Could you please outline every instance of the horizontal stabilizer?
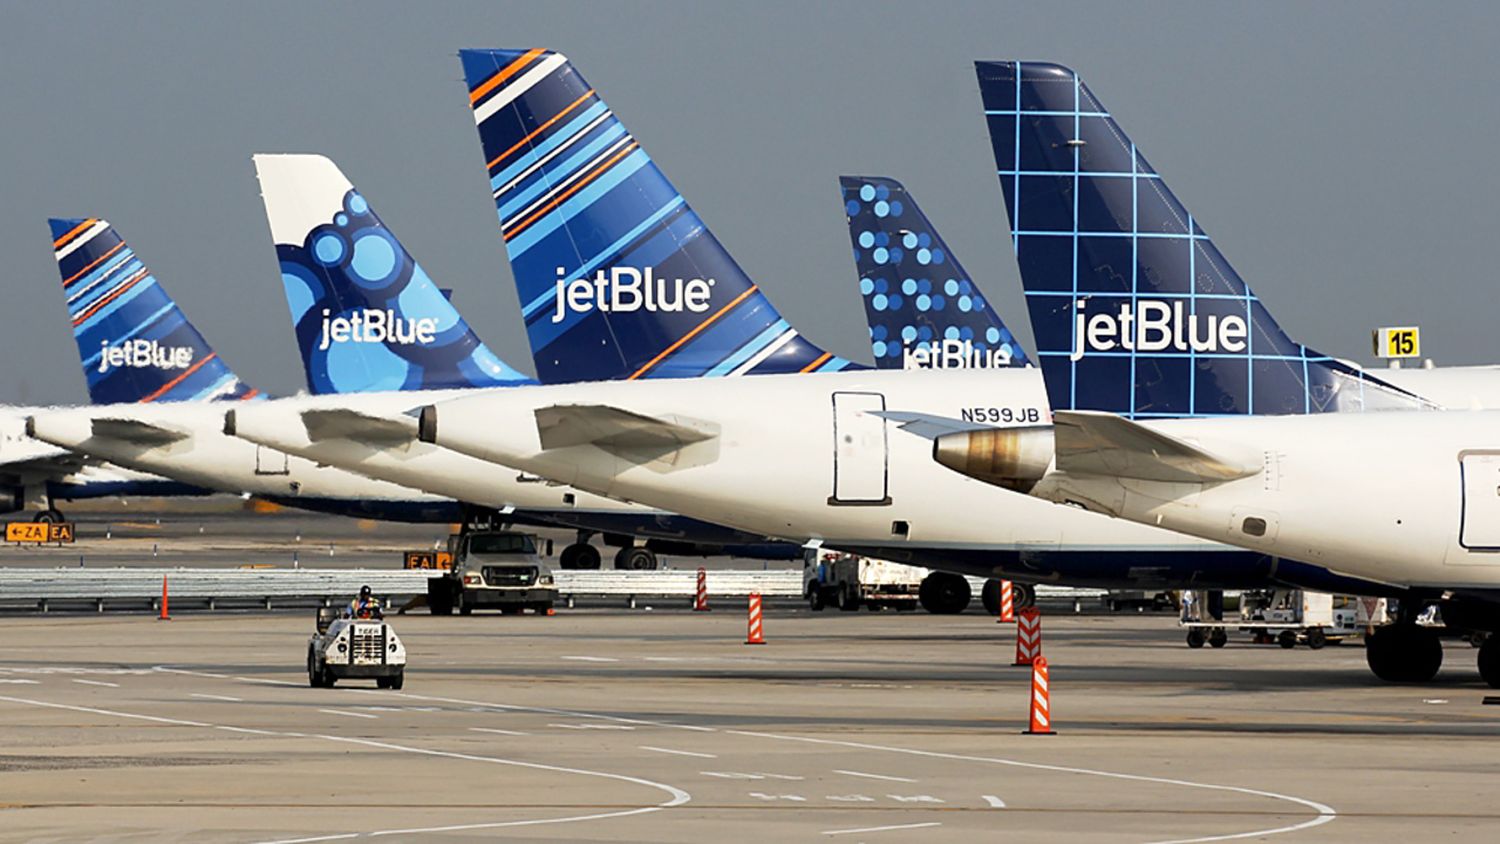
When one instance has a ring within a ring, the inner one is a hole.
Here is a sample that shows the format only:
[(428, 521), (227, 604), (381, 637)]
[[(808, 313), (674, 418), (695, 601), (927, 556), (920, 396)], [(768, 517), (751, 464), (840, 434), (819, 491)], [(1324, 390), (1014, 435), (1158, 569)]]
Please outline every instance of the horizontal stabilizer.
[(996, 426), (922, 413), (899, 411), (869, 411), (870, 415), (880, 417), (897, 424), (900, 429), (925, 439), (936, 439), (946, 435), (990, 429)]
[(153, 446), (166, 445), (188, 437), (188, 432), (137, 419), (103, 418), (94, 418), (92, 424), (93, 437)]
[(1057, 468), (1072, 475), (1102, 475), (1153, 481), (1199, 483), (1219, 483), (1258, 474), (1261, 466), (1211, 453), (1197, 446), (1113, 414), (1097, 412), (1056, 410), (1054, 414)]
[(330, 439), (347, 439), (381, 445), (405, 443), (417, 439), (417, 420), (406, 416), (399, 417), (375, 416), (344, 408), (306, 410), (301, 417), (309, 437), (313, 442)]
[(545, 450), (588, 444), (611, 450), (629, 449), (674, 450), (690, 444), (711, 439), (718, 435), (717, 426), (676, 417), (657, 418), (603, 405), (559, 405), (537, 409), (535, 413), (541, 446)]

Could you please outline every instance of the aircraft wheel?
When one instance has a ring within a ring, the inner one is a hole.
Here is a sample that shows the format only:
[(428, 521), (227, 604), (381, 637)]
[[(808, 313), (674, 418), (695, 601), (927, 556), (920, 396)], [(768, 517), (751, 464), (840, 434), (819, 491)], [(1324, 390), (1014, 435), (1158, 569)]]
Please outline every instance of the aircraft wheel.
[(1478, 667), (1482, 678), (1491, 688), (1500, 688), (1500, 637), (1490, 636), (1481, 644), (1477, 658)]
[(654, 570), (659, 566), (655, 553), (644, 547), (625, 547), (616, 553), (614, 563), (616, 569), (627, 570)]
[(1432, 631), (1409, 624), (1394, 624), (1382, 627), (1366, 638), (1367, 663), (1377, 677), (1388, 682), (1416, 683), (1427, 682), (1435, 677), (1442, 663), (1443, 653), (1440, 639)]
[(50, 508), (37, 512), (33, 519), (36, 523), (59, 523), (65, 521), (63, 513), (55, 508)]
[(600, 569), (601, 555), (597, 548), (587, 543), (575, 543), (564, 548), (559, 559), (560, 567), (564, 569)]
[[(924, 609), (933, 614), (957, 614), (964, 611), (971, 599), (971, 590), (967, 580), (962, 576), (945, 572), (932, 572), (922, 582), (919, 589), (919, 600)], [(1026, 606), (1017, 600), (1018, 606)]]
[(998, 616), (1000, 612), (1001, 585), (999, 579), (991, 578), (985, 581), (981, 591), (981, 601), (986, 613), (991, 616)]

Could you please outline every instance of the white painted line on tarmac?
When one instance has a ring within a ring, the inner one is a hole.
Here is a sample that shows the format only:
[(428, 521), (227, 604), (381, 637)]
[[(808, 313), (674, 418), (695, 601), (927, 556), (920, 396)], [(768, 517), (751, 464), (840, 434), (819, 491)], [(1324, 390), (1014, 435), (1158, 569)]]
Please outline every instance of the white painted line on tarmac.
[(640, 746), (640, 749), (654, 752), (692, 757), (701, 758), (719, 758), (714, 754), (650, 746)]
[(647, 814), (686, 804), (692, 799), (690, 793), (671, 785), (623, 774), (550, 765), (540, 763), (415, 747), (346, 736), (258, 731), (194, 721), (0, 695), (0, 701), (18, 704), (183, 726), (253, 732), (280, 736), (310, 738), (415, 754), (617, 780), (656, 789), (667, 793), (670, 798), (660, 803), (628, 809), (573, 816), (453, 825), (438, 827), (382, 830), (277, 840), (263, 844), (300, 844), (365, 837), (408, 836), (432, 833), (558, 824)]
[(27, 685), (39, 685), (40, 681), (25, 679), (0, 679), (0, 684)]
[(905, 830), (936, 827), (941, 826), (941, 822), (926, 822), (922, 823), (905, 824), (885, 826), (824, 831), (822, 834), (830, 836), (865, 833)]
[(317, 711), (330, 714), (370, 719), (378, 719), (379, 715), (334, 709), (322, 708)]
[(581, 724), (549, 723), (548, 727), (556, 728), (582, 730), (609, 730), (630, 731), (635, 729), (634, 726), (615, 724), (599, 724), (585, 723)]
[(214, 728), (225, 731), (250, 734), (272, 736), (280, 734), (271, 731), (231, 726), (220, 725)]
[[(1332, 807), (1309, 799), (1251, 788), (1088, 769), (1048, 765), (994, 757), (981, 757), (801, 736), (791, 736), (740, 730), (722, 730), (728, 734), (787, 741), (795, 741), (936, 758), (941, 758), (1095, 776), (1210, 790), (1225, 791), (1293, 803), (1317, 812), (1316, 816), (1306, 821), (1281, 827), (1225, 835), (1157, 842), (1153, 844), (1192, 844), (1275, 835), (1312, 828), (1334, 821), (1339, 815)], [(396, 695), (412, 699), (470, 706), (480, 706), (511, 711), (540, 713), (701, 732), (721, 732), (716, 728), (661, 721), (541, 707), (516, 705), (367, 689), (352, 689), (356, 693)], [(302, 684), (288, 681), (248, 677), (229, 678), (225, 675), (155, 665), (152, 670), (185, 675), (232, 679), (244, 682), (297, 686)]]
[(72, 683), (113, 688), (119, 688), (120, 684), (111, 682), (80, 679), (73, 679)]
[(909, 783), (915, 783), (919, 781), (915, 779), (895, 776), (894, 776), (839, 769), (834, 769), (834, 773), (842, 774), (855, 777), (859, 777), (887, 781)]
[(1002, 799), (997, 796), (991, 795), (982, 795), (982, 797), (991, 808), (1006, 808), (1006, 805)]
[(524, 732), (512, 730), (508, 730), (496, 728), (476, 727), (471, 727), (470, 730), (478, 732), (512, 736), (525, 736), (530, 734)]
[(1038, 770), (1095, 776), (1139, 782), (1145, 782), (1199, 789), (1230, 792), (1294, 803), (1316, 811), (1317, 816), (1300, 823), (1275, 828), (1223, 835), (1161, 841), (1152, 844), (1192, 844), (1267, 836), (1313, 828), (1333, 821), (1339, 816), (1334, 809), (1324, 804), (1304, 798), (1251, 788), (1197, 782), (1144, 775), (1122, 773), (1021, 761), (996, 757), (983, 757), (803, 736), (791, 736), (740, 730), (724, 730), (727, 734), (896, 753), (916, 756), (995, 764)]
[(622, 661), (616, 658), (580, 655), (560, 656), (560, 659), (566, 660), (590, 662), (613, 663)]
[(241, 698), (234, 697), (223, 695), (200, 693), (190, 693), (190, 697), (210, 700), (214, 700), (228, 702), (242, 702)]

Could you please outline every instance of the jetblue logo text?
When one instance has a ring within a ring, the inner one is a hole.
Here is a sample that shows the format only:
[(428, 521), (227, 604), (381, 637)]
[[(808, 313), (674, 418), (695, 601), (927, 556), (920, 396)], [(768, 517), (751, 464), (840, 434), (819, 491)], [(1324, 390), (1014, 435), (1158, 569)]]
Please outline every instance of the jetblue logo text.
[(1139, 352), (1161, 352), (1166, 351), (1212, 353), (1220, 352), (1241, 353), (1247, 350), (1248, 325), (1244, 317), (1237, 315), (1207, 315), (1185, 314), (1183, 301), (1168, 303), (1156, 300), (1140, 300), (1133, 306), (1128, 302), (1121, 304), (1117, 314), (1105, 312), (1090, 314), (1085, 312), (1087, 300), (1076, 300), (1074, 344), (1070, 359), (1077, 362), (1089, 351), (1109, 351), (1117, 348)]
[(192, 364), (194, 353), (192, 348), (163, 346), (154, 340), (136, 339), (111, 347), (107, 341), (102, 340), (98, 372), (103, 373), (112, 368), (153, 368), (163, 370), (185, 369)]
[(945, 339), (903, 347), (903, 369), (998, 369), (1010, 367), (1013, 352), (1007, 346), (982, 350), (976, 349), (972, 341)]
[(324, 308), (319, 349), (326, 350), (334, 343), (382, 343), (402, 345), (427, 344), (434, 342), (437, 331), (437, 319), (432, 317), (414, 318), (405, 318), (390, 310), (363, 309), (354, 311), (347, 317), (331, 317), (331, 311)]
[(562, 323), (569, 312), (584, 313), (596, 309), (602, 312), (632, 312), (643, 309), (652, 312), (686, 312), (700, 313), (708, 311), (713, 279), (658, 279), (650, 267), (643, 270), (626, 267), (614, 267), (607, 271), (601, 270), (591, 279), (564, 280), (563, 269), (559, 268), (555, 294), (556, 310), (551, 322)]

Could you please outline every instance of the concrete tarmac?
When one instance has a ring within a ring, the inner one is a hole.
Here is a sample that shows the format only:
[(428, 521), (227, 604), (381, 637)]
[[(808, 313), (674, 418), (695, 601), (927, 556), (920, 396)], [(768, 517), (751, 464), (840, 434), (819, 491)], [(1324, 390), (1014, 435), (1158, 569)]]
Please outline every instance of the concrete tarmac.
[(411, 655), (405, 690), (396, 693), (353, 681), (330, 690), (307, 688), (303, 661), (312, 614), (197, 614), (162, 623), (140, 615), (0, 618), (0, 839), (147, 841), (491, 840), (636, 841), (1207, 841), (1494, 840), (1500, 817), (1492, 796), (1500, 782), (1500, 707), (1488, 707), (1468, 646), (1450, 646), (1439, 683), (1389, 687), (1370, 677), (1357, 643), (1316, 651), (1251, 645), (1240, 635), (1224, 650), (1188, 650), (1170, 616), (1057, 616), (1044, 618), (1044, 649), (1052, 665), (1054, 736), (1025, 736), (1029, 671), (1012, 667), (1014, 628), (984, 617), (773, 610), (766, 618), (767, 646), (746, 646), (744, 609), (721, 601), (712, 612), (574, 611), (555, 616), (393, 617)]

